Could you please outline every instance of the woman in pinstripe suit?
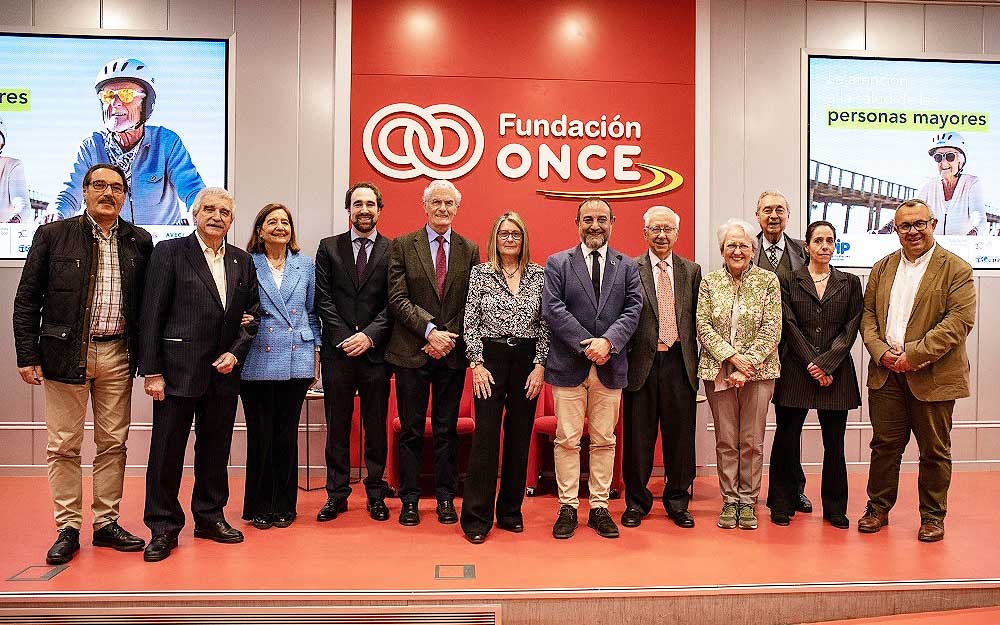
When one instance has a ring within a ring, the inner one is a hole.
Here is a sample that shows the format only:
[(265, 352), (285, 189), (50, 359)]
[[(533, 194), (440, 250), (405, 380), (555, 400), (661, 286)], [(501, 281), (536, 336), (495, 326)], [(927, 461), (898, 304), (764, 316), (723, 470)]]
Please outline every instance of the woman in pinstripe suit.
[(319, 378), (319, 355), (320, 327), (314, 308), (315, 275), (312, 259), (299, 254), (290, 210), (280, 204), (267, 204), (257, 215), (247, 249), (251, 253), (257, 272), (261, 305), (260, 327), (242, 370), (241, 395), (247, 427), (247, 465), (243, 517), (259, 529), (289, 526), (296, 516), (297, 484), (297, 441), (299, 417), (306, 392)]
[(857, 377), (850, 351), (857, 337), (863, 308), (862, 288), (858, 276), (839, 271), (830, 265), (836, 242), (835, 227), (827, 221), (817, 221), (809, 225), (806, 232), (806, 249), (809, 255), (809, 264), (781, 279), (783, 318), (782, 342), (780, 347), (781, 375), (777, 382), (773, 399), (777, 426), (770, 458), (770, 474), (767, 504), (771, 510), (771, 521), (778, 525), (788, 525), (794, 512), (797, 490), (796, 469), (800, 464), (800, 438), (805, 417), (810, 409), (817, 409), (822, 432), (824, 455), (821, 490), (824, 518), (837, 528), (844, 529), (850, 526), (846, 515), (848, 491), (844, 441), (848, 411), (861, 405)]

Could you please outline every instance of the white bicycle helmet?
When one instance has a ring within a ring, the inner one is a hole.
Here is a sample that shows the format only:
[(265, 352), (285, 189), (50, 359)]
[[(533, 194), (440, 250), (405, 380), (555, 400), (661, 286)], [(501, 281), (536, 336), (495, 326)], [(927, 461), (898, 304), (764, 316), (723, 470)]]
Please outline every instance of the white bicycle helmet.
[(964, 139), (961, 134), (957, 132), (943, 132), (933, 136), (928, 149), (928, 154), (933, 156), (935, 150), (940, 148), (949, 147), (959, 151), (966, 158)]
[(151, 69), (142, 61), (134, 58), (118, 58), (107, 62), (96, 75), (95, 82), (95, 92), (99, 92), (105, 83), (115, 80), (130, 80), (140, 83), (146, 92), (143, 108), (141, 123), (145, 122), (152, 114), (156, 100), (155, 79)]

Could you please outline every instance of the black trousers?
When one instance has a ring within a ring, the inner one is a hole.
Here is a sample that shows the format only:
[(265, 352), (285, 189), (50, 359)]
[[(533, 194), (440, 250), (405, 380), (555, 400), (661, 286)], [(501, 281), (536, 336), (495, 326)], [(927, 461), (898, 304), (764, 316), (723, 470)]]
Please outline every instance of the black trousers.
[(153, 401), (153, 424), (146, 478), (146, 492), (144, 522), (154, 535), (164, 534), (176, 536), (185, 525), (185, 516), (178, 498), (186, 447), (193, 420), (195, 432), (194, 459), (194, 486), (191, 505), (191, 511), (196, 525), (207, 525), (224, 519), (223, 512), (229, 496), (227, 467), (238, 400), (238, 395), (218, 395), (210, 384), (208, 391), (200, 397), (180, 397), (167, 394), (163, 401)]
[(397, 404), (401, 427), (399, 444), (400, 500), (405, 503), (416, 503), (419, 499), (419, 477), (428, 404), (431, 399), (430, 413), (432, 429), (434, 458), (435, 494), (438, 501), (453, 499), (457, 492), (457, 421), (466, 373), (465, 369), (450, 369), (442, 360), (432, 359), (420, 368), (395, 367)]
[(643, 386), (636, 392), (624, 391), (623, 456), (623, 471), (626, 505), (648, 514), (653, 507), (653, 496), (647, 485), (652, 473), (655, 446), (658, 430), (660, 435), (666, 482), (662, 499), (665, 509), (670, 513), (688, 510), (690, 491), (695, 475), (696, 392), (690, 385), (684, 363), (680, 343), (676, 343), (670, 350), (656, 352), (651, 370)]
[(267, 515), (275, 513), (295, 513), (297, 500), (298, 442), (298, 427), (303, 401), (312, 379), (293, 379), (281, 381), (241, 381), (241, 392), (247, 429), (247, 462), (243, 516), (247, 521), (257, 515)]
[[(531, 341), (514, 347), (491, 342), (487, 339), (484, 343), (483, 365), (494, 377), (490, 398), (475, 400), (476, 425), (464, 487), (461, 517), (461, 526), (466, 533), (486, 533), (492, 528), (494, 513), (497, 519), (507, 521), (522, 521), (521, 508), (524, 496), (529, 445), (538, 398), (527, 399), (525, 385), (527, 378), (534, 368), (535, 342)], [(501, 428), (503, 433), (503, 454), (500, 473), (499, 496), (497, 492), (498, 461), (500, 456)]]
[[(775, 406), (776, 420), (776, 429), (770, 457), (769, 480), (767, 506), (774, 511), (789, 513), (794, 512), (796, 499), (799, 491), (797, 471), (801, 471), (800, 445), (801, 433), (808, 409)], [(818, 410), (824, 448), (821, 490), (822, 503), (824, 516), (847, 514), (848, 488), (844, 443), (848, 410)]]
[(390, 386), (389, 369), (384, 363), (372, 363), (363, 357), (346, 359), (322, 359), (322, 374), (325, 397), (324, 403), (327, 426), (327, 435), (325, 453), (327, 469), (326, 490), (329, 498), (348, 498), (352, 491), (350, 484), (350, 438), (355, 394), (359, 396), (361, 421), (364, 429), (364, 459), (367, 471), (364, 483), (368, 499), (384, 499), (388, 488), (384, 475), (387, 453), (386, 421)]

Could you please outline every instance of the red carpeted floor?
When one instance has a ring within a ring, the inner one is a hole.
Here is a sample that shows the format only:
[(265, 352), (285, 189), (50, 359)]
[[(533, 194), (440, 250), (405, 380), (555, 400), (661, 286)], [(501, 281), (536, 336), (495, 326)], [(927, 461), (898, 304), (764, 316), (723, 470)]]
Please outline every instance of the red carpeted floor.
[[(389, 501), (392, 519), (381, 524), (370, 520), (364, 509), (364, 490), (357, 484), (348, 511), (330, 523), (317, 523), (315, 514), (326, 498), (323, 489), (299, 493), (299, 519), (288, 529), (257, 530), (240, 521), (243, 480), (233, 477), (228, 519), (247, 534), (244, 544), (224, 545), (193, 538), (190, 523), (181, 534), (179, 547), (167, 561), (145, 564), (140, 553), (123, 553), (92, 547), (87, 508), (81, 551), (68, 567), (49, 581), (8, 581), (9, 577), (32, 565), (44, 565), (44, 555), (55, 536), (46, 480), (42, 477), (0, 477), (0, 545), (0, 593), (67, 591), (284, 591), (462, 591), (577, 589), (584, 591), (633, 588), (640, 592), (710, 592), (735, 587), (742, 592), (782, 590), (803, 586), (803, 590), (851, 587), (867, 588), (889, 582), (979, 583), (1000, 580), (1000, 545), (996, 502), (1000, 500), (1000, 473), (954, 473), (945, 541), (926, 545), (915, 540), (918, 526), (914, 473), (902, 475), (899, 502), (888, 527), (876, 535), (860, 535), (852, 524), (863, 511), (866, 475), (851, 475), (850, 530), (838, 530), (823, 522), (819, 505), (819, 476), (810, 475), (807, 492), (817, 506), (814, 514), (798, 514), (788, 528), (771, 525), (765, 507), (758, 508), (760, 527), (757, 531), (721, 530), (714, 525), (720, 502), (715, 477), (698, 478), (691, 508), (698, 525), (689, 531), (675, 527), (658, 506), (638, 529), (623, 528), (620, 540), (602, 539), (586, 526), (586, 504), (581, 505), (581, 525), (573, 539), (557, 541), (549, 533), (559, 507), (552, 493), (524, 500), (525, 533), (517, 534), (494, 530), (484, 545), (467, 544), (458, 525), (438, 525), (430, 499), (421, 500), (422, 523), (416, 528), (398, 525), (399, 500)], [(134, 476), (126, 479), (121, 524), (148, 539), (142, 520), (144, 479)], [(617, 522), (625, 504), (619, 499), (610, 506)], [(181, 502), (189, 502), (191, 482), (186, 478)], [(466, 565), (474, 565), (474, 578), (464, 579)]]

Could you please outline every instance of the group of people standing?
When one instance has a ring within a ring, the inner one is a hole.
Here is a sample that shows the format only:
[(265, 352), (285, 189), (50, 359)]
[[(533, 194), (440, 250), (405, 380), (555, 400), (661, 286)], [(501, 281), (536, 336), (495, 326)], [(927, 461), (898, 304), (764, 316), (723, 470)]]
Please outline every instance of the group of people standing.
[[(810, 224), (804, 244), (785, 235), (788, 203), (778, 192), (762, 193), (756, 209), (762, 231), (732, 219), (717, 230), (724, 267), (703, 277), (699, 265), (674, 254), (681, 218), (667, 206), (652, 206), (643, 216), (648, 251), (634, 260), (608, 246), (616, 218), (607, 200), (589, 197), (578, 205), (575, 221), (581, 244), (548, 257), (544, 267), (531, 260), (528, 227), (517, 213), (505, 212), (494, 223), (482, 264), (477, 244), (452, 230), (462, 197), (452, 182), (433, 180), (422, 193), (426, 226), (392, 241), (377, 231), (384, 199), (375, 185), (361, 181), (346, 191), (349, 231), (321, 240), (314, 263), (299, 252), (291, 210), (277, 203), (259, 210), (245, 251), (224, 242), (235, 215), (234, 199), (223, 189), (205, 188), (193, 202), (194, 234), (153, 245), (147, 232), (119, 218), (128, 178), (116, 165), (92, 166), (83, 179), (85, 214), (38, 228), (14, 302), (14, 331), (20, 376), (29, 384), (45, 384), (49, 477), (59, 534), (46, 560), (67, 563), (79, 549), (82, 497), (80, 454), (88, 394), (95, 420), (93, 543), (159, 560), (169, 556), (186, 521), (178, 496), (187, 439), (194, 421), (194, 537), (239, 543), (244, 537), (222, 514), (229, 495), (226, 469), (239, 396), (247, 422), (247, 474), (242, 518), (259, 530), (289, 526), (296, 518), (298, 416), (308, 388), (323, 379), (327, 426), (327, 498), (316, 519), (327, 523), (348, 509), (350, 428), (356, 394), (364, 431), (366, 511), (376, 522), (389, 520), (385, 473), (390, 379), (394, 376), (399, 420), (399, 524), (419, 525), (419, 474), (426, 427), (432, 433), (437, 521), (460, 524), (467, 541), (482, 544), (493, 527), (520, 533), (528, 451), (537, 401), (546, 382), (551, 388), (557, 423), (553, 450), (560, 508), (551, 533), (566, 540), (578, 527), (581, 437), (589, 434), (589, 526), (605, 538), (620, 534), (607, 509), (622, 401), (626, 527), (638, 527), (654, 507), (649, 481), (659, 431), (666, 477), (663, 504), (669, 519), (682, 528), (696, 524), (688, 508), (695, 471), (695, 411), (699, 377), (712, 408), (722, 500), (719, 527), (755, 529), (767, 405), (776, 403), (777, 424), (767, 502), (773, 522), (785, 526), (796, 511), (811, 511), (799, 457), (799, 438), (808, 409), (818, 409), (825, 448), (822, 492), (824, 517), (835, 527), (848, 527), (844, 436), (847, 412), (861, 402), (850, 352), (859, 328), (872, 357), (868, 379), (873, 435), (868, 507), (857, 527), (871, 533), (886, 524), (895, 498), (900, 459), (911, 430), (920, 445), (921, 540), (941, 539), (950, 471), (950, 418), (955, 399), (968, 394), (968, 362), (963, 343), (974, 322), (975, 296), (968, 264), (933, 243), (934, 217), (923, 201), (904, 202), (895, 213), (902, 248), (874, 266), (863, 301), (859, 278), (830, 267), (837, 232), (827, 221)], [(153, 537), (148, 544), (118, 525), (132, 382), (137, 373), (154, 402), (144, 517)], [(469, 368), (476, 420), (461, 513), (456, 508), (458, 463), (456, 422)]]

